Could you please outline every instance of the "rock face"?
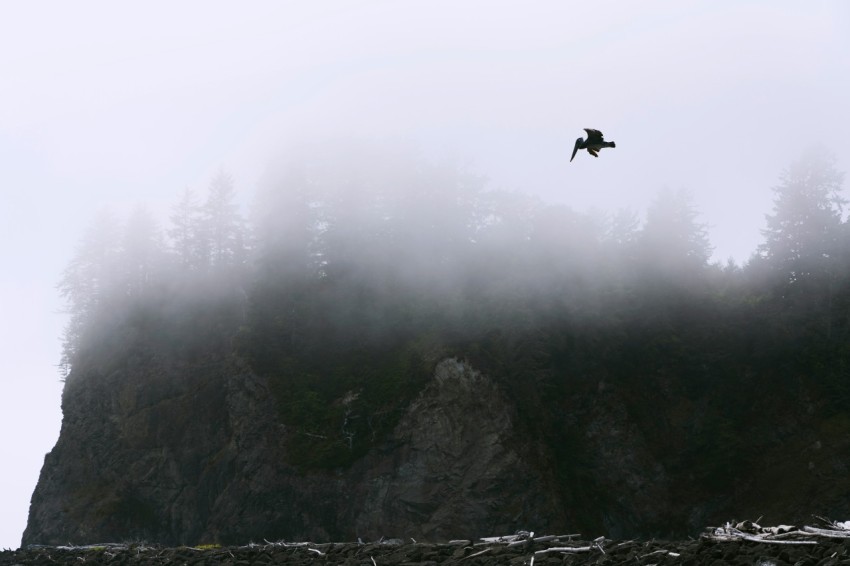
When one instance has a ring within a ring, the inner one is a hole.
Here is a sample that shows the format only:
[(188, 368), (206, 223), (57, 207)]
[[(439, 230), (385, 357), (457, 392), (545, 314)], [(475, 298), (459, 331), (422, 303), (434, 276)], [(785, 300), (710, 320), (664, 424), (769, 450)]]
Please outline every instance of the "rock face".
[(561, 521), (560, 505), (548, 495), (547, 480), (536, 470), (534, 448), (520, 438), (515, 423), (515, 408), (499, 386), (464, 363), (450, 358), (437, 364), (433, 379), (406, 410), (392, 435), (346, 471), (302, 473), (288, 465), (284, 431), (278, 422), (271, 396), (262, 378), (226, 365), (198, 368), (163, 367), (132, 370), (102, 376), (94, 374), (67, 384), (63, 398), (64, 421), (59, 441), (47, 458), (32, 502), (23, 544), (88, 543), (107, 540), (152, 540), (170, 545), (206, 542), (242, 542), (256, 539), (345, 540), (400, 536), (434, 540), (512, 531), (529, 524), (544, 526)]
[[(109, 541), (146, 541), (167, 545), (286, 540), (345, 541), (398, 537), (435, 542), (525, 531), (619, 537), (682, 537), (734, 518), (763, 517), (768, 521), (799, 523), (814, 514), (843, 519), (850, 504), (846, 463), (850, 458), (850, 419), (839, 413), (819, 414), (815, 397), (804, 390), (752, 396), (746, 406), (757, 416), (743, 429), (734, 429), (722, 417), (730, 398), (721, 391), (687, 395), (669, 376), (649, 377), (635, 384), (564, 380), (564, 393), (546, 400), (524, 383), (500, 381), (453, 357), (435, 362), (432, 375), (386, 435), (374, 439), (368, 452), (349, 465), (331, 471), (296, 467), (288, 446), (294, 432), (283, 425), (267, 380), (232, 361), (186, 366), (128, 360), (114, 372), (91, 370), (67, 382), (63, 396), (64, 419), (59, 440), (47, 457), (32, 501), (23, 544), (88, 544)], [(766, 391), (754, 383), (749, 390)]]
[(427, 540), (447, 540), (451, 538), (480, 536), (485, 532), (513, 532), (523, 526), (531, 524), (544, 526), (562, 514), (547, 495), (546, 481), (531, 464), (533, 456), (524, 445), (515, 426), (514, 408), (503, 392), (488, 379), (464, 363), (449, 358), (437, 366), (434, 379), (410, 406), (386, 449), (374, 452), (358, 464), (352, 472), (356, 484), (362, 486), (354, 521), (358, 533), (370, 538), (388, 533), (402, 537), (412, 532)]

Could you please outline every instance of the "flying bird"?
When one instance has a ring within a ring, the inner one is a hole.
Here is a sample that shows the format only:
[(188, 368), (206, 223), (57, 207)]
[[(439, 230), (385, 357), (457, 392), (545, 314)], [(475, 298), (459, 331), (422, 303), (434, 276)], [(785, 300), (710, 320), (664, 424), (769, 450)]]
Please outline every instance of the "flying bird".
[(579, 138), (576, 140), (573, 152), (570, 161), (572, 161), (579, 149), (586, 149), (589, 153), (595, 157), (599, 157), (597, 153), (601, 148), (609, 147), (613, 148), (617, 146), (614, 141), (606, 142), (603, 138), (602, 132), (594, 129), (584, 128), (587, 133), (587, 139)]

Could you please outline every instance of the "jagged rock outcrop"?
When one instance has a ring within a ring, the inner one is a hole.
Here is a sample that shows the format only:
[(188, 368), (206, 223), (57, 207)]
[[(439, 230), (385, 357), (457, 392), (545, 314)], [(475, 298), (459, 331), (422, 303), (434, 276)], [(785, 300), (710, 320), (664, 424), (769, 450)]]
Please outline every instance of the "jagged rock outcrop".
[[(59, 440), (47, 457), (33, 498), (23, 544), (80, 544), (114, 541), (143, 540), (167, 545), (208, 543), (243, 544), (254, 539), (334, 541), (395, 537), (431, 541), (509, 533), (522, 529), (551, 532), (580, 532), (588, 536), (683, 536), (732, 517), (758, 517), (789, 522), (804, 520), (814, 513), (844, 517), (848, 503), (844, 465), (850, 452), (850, 420), (839, 413), (820, 418), (815, 402), (794, 406), (795, 396), (778, 394), (753, 401), (753, 413), (761, 416), (745, 430), (731, 430), (717, 408), (720, 394), (686, 395), (666, 376), (646, 380), (638, 385), (571, 382), (567, 394), (544, 401), (528, 386), (496, 379), (463, 360), (450, 358), (435, 362), (432, 376), (405, 407), (391, 432), (376, 437), (365, 455), (333, 470), (297, 466), (289, 444), (297, 432), (283, 424), (268, 382), (234, 360), (192, 366), (130, 360), (114, 371), (89, 370), (68, 380), (63, 396), (64, 419)], [(534, 395), (520, 400), (521, 390)]]
[(168, 367), (138, 368), (69, 381), (63, 397), (64, 422), (59, 441), (47, 458), (31, 506), (29, 523), (22, 542), (48, 544), (136, 539), (174, 544), (207, 541), (235, 542), (261, 538), (349, 540), (355, 537), (408, 536), (431, 539), (511, 531), (528, 524), (545, 525), (562, 516), (558, 503), (550, 497), (544, 475), (537, 471), (531, 444), (520, 438), (515, 423), (515, 409), (503, 391), (492, 381), (463, 362), (448, 358), (437, 365), (433, 379), (407, 409), (393, 433), (347, 470), (302, 473), (287, 464), (286, 431), (277, 421), (274, 404), (262, 378), (228, 364), (189, 368)]
[(447, 540), (451, 538), (481, 536), (486, 532), (511, 532), (531, 524), (544, 527), (561, 518), (563, 512), (550, 496), (544, 477), (532, 463), (534, 456), (517, 429), (515, 409), (503, 391), (490, 380), (463, 362), (448, 358), (437, 366), (434, 379), (411, 405), (384, 449), (372, 453), (353, 468), (352, 475), (363, 488), (356, 504), (354, 523), (357, 532), (371, 538), (387, 533), (400, 536), (415, 532), (427, 540)]

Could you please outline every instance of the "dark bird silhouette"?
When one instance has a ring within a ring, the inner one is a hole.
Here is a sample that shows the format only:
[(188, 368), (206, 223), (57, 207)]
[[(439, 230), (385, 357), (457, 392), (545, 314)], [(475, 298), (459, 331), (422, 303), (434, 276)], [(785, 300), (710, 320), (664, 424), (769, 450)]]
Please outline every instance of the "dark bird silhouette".
[(589, 153), (595, 157), (599, 157), (597, 153), (601, 148), (609, 147), (613, 148), (617, 146), (614, 141), (606, 142), (603, 138), (602, 132), (594, 129), (584, 128), (587, 133), (587, 139), (579, 138), (576, 141), (570, 162), (572, 161), (579, 149), (586, 149)]

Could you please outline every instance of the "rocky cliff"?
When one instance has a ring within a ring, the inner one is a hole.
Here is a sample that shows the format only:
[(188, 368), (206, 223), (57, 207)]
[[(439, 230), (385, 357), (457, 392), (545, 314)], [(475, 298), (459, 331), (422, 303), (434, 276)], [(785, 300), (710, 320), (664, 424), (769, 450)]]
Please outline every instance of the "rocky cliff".
[(768, 395), (752, 408), (763, 417), (745, 430), (732, 430), (717, 418), (711, 394), (691, 399), (663, 377), (633, 388), (599, 382), (539, 408), (540, 416), (518, 406), (521, 396), (464, 360), (445, 358), (435, 363), (432, 376), (403, 411), (394, 428), (351, 464), (333, 469), (312, 469), (294, 465), (289, 452), (294, 431), (282, 423), (267, 381), (234, 361), (187, 366), (145, 362), (102, 373), (92, 370), (67, 382), (63, 398), (64, 417), (60, 439), (46, 459), (32, 502), (23, 545), (143, 540), (165, 544), (242, 543), (253, 540), (344, 540), (404, 537), (433, 541), (508, 533), (521, 529), (552, 532), (570, 531), (617, 536), (683, 535), (732, 517), (767, 514), (771, 520), (796, 520), (814, 512), (846, 517), (848, 479), (842, 474), (850, 449), (847, 417), (820, 418), (815, 403), (799, 401), (801, 393)]
[(204, 541), (244, 541), (265, 538), (328, 540), (374, 539), (383, 536), (410, 536), (429, 539), (513, 531), (526, 524), (546, 525), (564, 514), (548, 493), (546, 478), (538, 470), (532, 447), (518, 436), (512, 402), (494, 382), (455, 358), (438, 363), (432, 380), (406, 410), (392, 434), (347, 470), (303, 473), (287, 464), (287, 431), (277, 420), (273, 399), (263, 379), (233, 366), (136, 368), (68, 382), (63, 399), (64, 420), (59, 442), (47, 457), (32, 503), (24, 544), (136, 539), (161, 541), (170, 544)]

